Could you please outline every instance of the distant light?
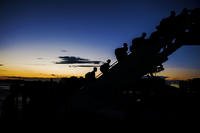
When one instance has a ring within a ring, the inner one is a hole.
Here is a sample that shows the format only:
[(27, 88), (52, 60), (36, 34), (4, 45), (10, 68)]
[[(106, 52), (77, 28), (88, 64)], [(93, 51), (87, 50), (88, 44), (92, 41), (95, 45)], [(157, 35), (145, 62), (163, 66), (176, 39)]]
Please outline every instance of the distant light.
[(127, 91), (126, 91), (121, 92), (125, 95), (126, 93), (127, 95)]
[(137, 102), (141, 102), (141, 99), (139, 98), (135, 101)]
[(177, 88), (180, 88), (179, 84), (177, 83), (173, 83), (169, 85), (175, 87)]
[(131, 90), (130, 89), (129, 94), (133, 94), (133, 91)]

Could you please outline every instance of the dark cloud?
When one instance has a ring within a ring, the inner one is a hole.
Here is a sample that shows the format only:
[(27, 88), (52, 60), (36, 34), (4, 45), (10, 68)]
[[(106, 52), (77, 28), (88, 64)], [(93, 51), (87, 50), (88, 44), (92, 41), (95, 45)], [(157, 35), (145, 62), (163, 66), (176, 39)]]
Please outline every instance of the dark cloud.
[(61, 50), (61, 52), (67, 52), (67, 50)]
[(91, 61), (91, 60), (78, 57), (72, 56), (61, 56), (58, 58), (62, 60), (58, 62), (55, 62), (55, 64), (99, 64), (102, 62), (100, 61)]
[(33, 65), (44, 66), (48, 64), (36, 63), (34, 64), (26, 64), (29, 65)]
[(36, 59), (40, 60), (45, 59), (40, 57)]
[(160, 78), (165, 79), (170, 78), (167, 76), (159, 76)]
[(22, 79), (22, 77), (18, 76), (4, 76), (10, 79)]
[(99, 67), (101, 66), (93, 65), (71, 65), (68, 67)]
[(3, 64), (0, 64), (0, 66), (3, 66)]

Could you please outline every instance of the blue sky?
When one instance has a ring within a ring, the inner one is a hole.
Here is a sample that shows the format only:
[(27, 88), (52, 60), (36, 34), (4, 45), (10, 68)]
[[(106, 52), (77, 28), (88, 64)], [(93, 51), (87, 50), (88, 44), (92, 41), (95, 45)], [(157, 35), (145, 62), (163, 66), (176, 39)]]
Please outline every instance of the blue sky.
[[(75, 56), (91, 60), (104, 61), (109, 58), (113, 61), (115, 60), (114, 49), (121, 46), (126, 41), (129, 45), (133, 38), (138, 36), (144, 31), (149, 34), (155, 30), (155, 26), (159, 24), (160, 20), (168, 16), (171, 10), (175, 10), (178, 14), (183, 8), (193, 8), (200, 6), (199, 0), (159, 0), (161, 1), (153, 0), (150, 1), (140, 0), (72, 0), (2, 0), (0, 4), (0, 64), (3, 64), (0, 69), (8, 71), (13, 68), (24, 69), (28, 71), (33, 71), (31, 68), (42, 73), (44, 65), (49, 65), (49, 72), (45, 72), (45, 74), (50, 75), (53, 73), (60, 75), (64, 74), (65, 75), (78, 75), (76, 72), (78, 68), (71, 68), (67, 65), (63, 64), (55, 64), (55, 62), (59, 61), (59, 56)], [(174, 55), (170, 56), (169, 61), (165, 64), (166, 68), (181, 68), (193, 70), (199, 74), (200, 64), (198, 60), (199, 56), (200, 48), (196, 46), (194, 47), (184, 47), (178, 50)], [(79, 72), (81, 76), (87, 71), (91, 70), (91, 68), (79, 68)], [(36, 66), (40, 63), (40, 67)]]

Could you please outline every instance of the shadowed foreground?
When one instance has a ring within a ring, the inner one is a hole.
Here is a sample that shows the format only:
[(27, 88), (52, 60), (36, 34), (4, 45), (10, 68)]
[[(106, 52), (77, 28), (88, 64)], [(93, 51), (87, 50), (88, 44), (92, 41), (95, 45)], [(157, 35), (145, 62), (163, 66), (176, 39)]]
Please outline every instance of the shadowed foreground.
[(44, 82), (40, 81), (25, 81), (21, 80), (13, 81), (2, 81), (0, 82), (9, 84), (10, 90), (1, 89), (1, 119), (5, 121), (15, 120), (28, 121), (38, 120), (55, 122), (57, 120), (63, 120), (67, 121), (76, 120), (123, 120), (127, 121), (160, 120), (199, 120), (200, 116), (198, 107), (200, 95), (199, 91), (200, 85), (200, 79), (191, 79), (193, 80), (179, 82), (180, 89), (167, 85), (164, 78), (153, 76), (153, 74), (164, 70), (162, 63), (168, 60), (168, 56), (170, 55), (183, 45), (200, 45), (200, 39), (199, 29), (200, 21), (200, 16), (199, 9), (195, 9), (190, 11), (185, 10), (180, 14), (176, 16), (172, 12), (170, 16), (162, 20), (157, 28), (148, 39), (144, 39), (144, 38), (138, 49), (136, 41), (132, 40), (133, 46), (132, 51), (123, 58), (111, 66), (108, 73), (98, 76), (97, 79), (89, 81), (83, 78), (75, 78), (75, 77), (63, 79), (59, 82), (49, 81)]

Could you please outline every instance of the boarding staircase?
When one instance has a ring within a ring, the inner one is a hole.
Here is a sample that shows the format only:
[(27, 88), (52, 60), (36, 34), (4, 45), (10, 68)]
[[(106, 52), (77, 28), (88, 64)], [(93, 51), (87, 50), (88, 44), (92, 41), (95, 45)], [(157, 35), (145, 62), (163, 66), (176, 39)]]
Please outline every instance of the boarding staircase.
[[(188, 14), (190, 19), (189, 21), (190, 23), (183, 27), (186, 27), (181, 34), (175, 34), (172, 40), (168, 43), (164, 49), (161, 47), (158, 53), (154, 53), (150, 55), (145, 53), (144, 56), (138, 56), (133, 53), (128, 54), (127, 59), (122, 63), (114, 62), (111, 66), (107, 75), (99, 74), (95, 83), (88, 84), (81, 88), (80, 93), (73, 97), (72, 102), (72, 109), (78, 111), (76, 110), (81, 110), (95, 112), (102, 109), (102, 108), (114, 106), (123, 100), (118, 97), (118, 90), (125, 90), (128, 88), (134, 88), (134, 85), (143, 77), (152, 71), (153, 68), (157, 68), (163, 63), (167, 61), (169, 56), (182, 46), (185, 45), (200, 45), (200, 14), (199, 9), (195, 9), (195, 15)], [(113, 99), (119, 99), (115, 101)], [(189, 12), (194, 12), (193, 10)], [(157, 72), (156, 70), (152, 72)]]
[[(192, 16), (191, 14), (186, 14), (190, 17), (186, 17), (186, 18), (191, 20), (184, 20), (188, 22), (187, 25), (183, 26), (185, 29), (180, 30), (185, 32), (183, 32), (178, 34), (174, 34), (172, 39), (170, 43), (166, 44), (167, 46), (165, 49), (157, 53), (154, 53), (154, 56), (144, 53), (144, 56), (136, 56), (132, 53), (128, 54), (128, 58), (125, 62), (125, 63), (120, 65), (117, 61), (112, 64), (109, 71), (109, 74), (105, 76), (101, 73), (97, 75), (97, 79), (100, 80), (105, 79), (103, 78), (109, 77), (109, 80), (118, 80), (122, 81), (123, 80), (127, 80), (127, 78), (132, 79), (138, 79), (147, 74), (151, 72), (153, 68), (156, 68), (163, 63), (167, 61), (169, 56), (182, 46), (185, 45), (199, 45), (200, 43), (200, 18), (199, 9), (194, 9), (196, 10), (196, 14)], [(178, 33), (178, 30), (173, 32)], [(164, 36), (163, 36), (163, 38), (168, 38)], [(166, 28), (170, 28), (172, 27), (168, 27)], [(162, 49), (162, 47), (159, 48)], [(156, 72), (158, 71), (153, 71)], [(117, 83), (119, 82), (114, 82)]]

